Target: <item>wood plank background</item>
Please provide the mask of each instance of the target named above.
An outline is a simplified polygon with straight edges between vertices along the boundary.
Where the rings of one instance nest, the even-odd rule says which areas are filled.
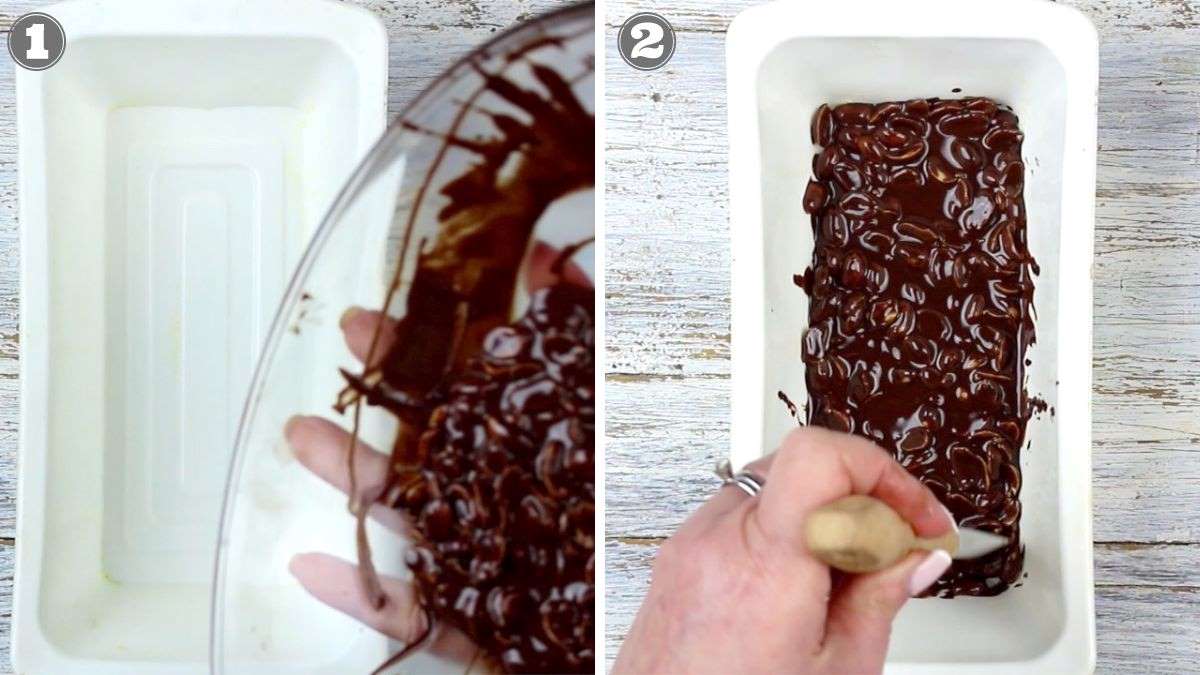
[[[1091,18],[1101,35],[1100,141],[1096,231],[1093,446],[1098,672],[1200,672],[1200,362],[1200,118],[1200,0],[1069,0]],[[729,300],[724,33],[731,19],[751,2],[613,0],[607,3],[607,358],[607,653],[611,663],[644,593],[655,547],[715,489],[709,468],[728,451]],[[658,11],[671,21],[678,33],[677,53],[663,70],[642,74],[625,65],[611,46],[621,21],[644,9]]]
[[[9,650],[15,533],[16,470],[19,410],[18,352],[19,338],[19,260],[14,71],[4,44],[0,57],[0,673],[11,673]],[[390,38],[388,109],[393,114],[425,88],[445,68],[502,29],[556,7],[571,3],[561,0],[345,0],[373,11],[385,24]],[[46,0],[0,0],[0,31],[6,32],[18,16],[53,4]]]

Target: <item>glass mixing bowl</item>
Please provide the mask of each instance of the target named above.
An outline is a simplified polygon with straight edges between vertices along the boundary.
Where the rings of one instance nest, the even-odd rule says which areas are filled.
[[[456,193],[453,183],[482,162],[480,148],[469,141],[501,135],[496,112],[521,120],[525,113],[487,86],[487,76],[498,75],[529,91],[550,95],[535,74],[536,63],[560,73],[585,109],[594,109],[594,6],[585,3],[546,14],[503,33],[449,68],[392,123],[338,195],[298,266],[275,317],[258,364],[240,422],[224,502],[212,601],[211,662],[215,673],[368,673],[403,647],[311,597],[288,572],[289,562],[298,553],[318,551],[356,560],[355,522],[345,496],[302,467],[283,438],[284,423],[295,414],[325,415],[347,429],[352,426],[353,407],[340,416],[332,407],[346,382],[338,368],[357,374],[363,369],[345,345],[338,318],[351,306],[386,309],[393,318],[405,315],[405,292],[419,255],[436,243],[444,212]],[[533,237],[560,248],[594,236],[593,190],[581,190],[555,201],[538,219]],[[379,574],[405,577],[403,539],[368,520],[368,532]],[[378,448],[390,448],[397,432],[396,420],[378,408],[362,405],[358,438]],[[463,672],[463,664],[448,664],[418,653],[400,665],[404,670]],[[591,248],[584,248],[574,260],[595,279]],[[519,313],[527,300],[518,289],[513,313]]]

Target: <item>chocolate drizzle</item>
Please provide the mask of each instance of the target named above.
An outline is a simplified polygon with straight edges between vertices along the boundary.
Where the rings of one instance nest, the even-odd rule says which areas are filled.
[[[507,54],[478,53],[464,62],[482,84],[463,102],[447,132],[432,131],[406,120],[405,127],[437,137],[443,142],[410,210],[399,264],[384,307],[400,289],[406,251],[420,208],[437,168],[451,147],[468,152],[475,160],[467,171],[439,187],[447,202],[437,213],[437,235],[418,255],[406,293],[407,303],[382,359],[374,357],[381,335],[375,335],[363,374],[343,373],[347,383],[335,407],[340,413],[354,406],[355,438],[362,401],[388,410],[401,421],[383,490],[349,505],[358,518],[359,557],[364,589],[378,606],[386,602],[375,573],[363,522],[367,504],[377,501],[405,511],[413,525],[415,539],[408,561],[422,606],[432,621],[448,623],[465,632],[494,664],[509,671],[590,672],[594,669],[594,444],[593,292],[562,280],[533,294],[529,311],[516,324],[510,321],[518,271],[538,220],[552,202],[569,193],[594,186],[595,118],[572,92],[572,79],[530,56],[543,49],[562,66],[557,50],[573,38],[591,39],[591,22],[583,32],[555,36],[542,29]],[[495,133],[485,137],[466,139],[458,131],[467,114],[486,115]],[[535,88],[519,85],[508,72],[516,64],[526,65]],[[500,101],[492,111],[478,104],[485,92]],[[418,640],[379,669],[385,668],[418,645]],[[356,486],[351,445],[351,484]],[[495,72],[486,64],[501,60]]]
[[[1020,452],[1033,406],[1024,388],[1025,349],[1035,340],[1032,306],[1036,265],[1027,247],[1021,147],[1023,138],[1015,113],[987,98],[924,99],[876,104],[854,103],[817,109],[812,126],[813,141],[822,148],[813,161],[814,177],[802,198],[816,237],[812,266],[797,281],[810,296],[809,326],[803,341],[810,423],[859,434],[888,449],[947,506],[961,525],[998,533],[1010,538],[1008,547],[980,559],[957,561],[930,592],[939,595],[997,595],[1018,579],[1024,558],[1019,539]]]

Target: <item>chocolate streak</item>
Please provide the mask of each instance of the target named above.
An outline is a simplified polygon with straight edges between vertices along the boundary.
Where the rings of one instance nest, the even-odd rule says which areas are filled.
[[[823,147],[812,163],[814,176],[803,197],[805,210],[812,215],[815,243],[812,265],[798,281],[810,296],[809,327],[803,341],[810,423],[862,435],[891,451],[900,463],[935,493],[962,525],[1010,536],[1010,545],[981,559],[957,561],[930,591],[939,596],[999,594],[1018,579],[1024,559],[1019,540],[1020,452],[1032,407],[1024,386],[1024,353],[1035,337],[1032,315],[1033,277],[1038,269],[1027,248],[1021,146],[1023,138],[1015,113],[983,97],[957,100],[924,99],[876,104],[854,103],[817,109],[812,126],[813,142]]]
[[[594,118],[574,95],[569,82],[553,69],[530,61],[530,72],[548,95],[518,86],[470,61],[488,90],[521,111],[518,115],[475,109],[475,95],[462,109],[489,115],[499,135],[474,141],[450,135],[444,143],[474,153],[480,161],[440,190],[451,201],[440,211],[437,239],[419,257],[407,297],[407,313],[397,323],[389,352],[361,376],[345,373],[347,384],[335,407],[340,411],[364,400],[393,412],[401,422],[383,491],[368,498],[403,510],[414,524],[415,538],[408,561],[422,606],[431,619],[462,629],[498,667],[526,672],[591,672],[594,667],[594,453],[592,291],[562,283],[534,294],[528,314],[514,325],[509,321],[519,268],[535,226],[548,206],[567,193],[594,185]],[[385,601],[370,563],[370,550],[361,521],[366,509],[358,508],[360,565],[365,589],[380,605]],[[535,46],[554,48],[563,39],[541,35]],[[522,59],[533,47],[527,46],[505,57],[509,65]]]

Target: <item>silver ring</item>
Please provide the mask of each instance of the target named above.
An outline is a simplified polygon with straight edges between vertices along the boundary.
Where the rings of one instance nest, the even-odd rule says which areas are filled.
[[[756,497],[763,489],[765,481],[749,472],[744,471],[733,474],[729,460],[724,460],[718,463],[715,472],[722,482],[722,487],[729,485],[734,485],[752,497]]]
[[[752,496],[756,496],[762,491],[764,484],[761,479],[747,472],[740,472],[733,478],[742,489]]]

